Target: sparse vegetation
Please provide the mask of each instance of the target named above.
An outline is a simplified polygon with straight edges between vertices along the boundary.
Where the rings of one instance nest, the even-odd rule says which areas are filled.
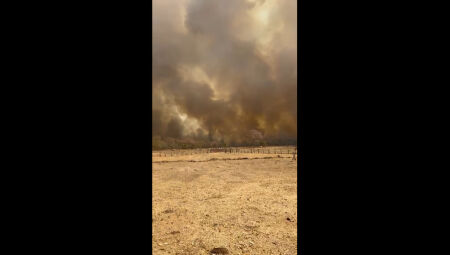
[[[152,139],[152,150],[178,149],[184,149],[207,148],[239,147],[260,146],[294,146],[298,143],[296,139],[288,138],[259,138],[253,138],[238,142],[233,141],[227,142],[223,140],[219,141],[197,140],[186,138],[174,138],[168,137],[162,138],[159,136],[153,136]]]
[[[219,254],[297,254],[297,160],[292,160],[292,155],[251,153],[252,148],[244,148],[245,153],[228,153],[222,152],[204,153],[208,149],[196,150],[201,153],[194,153],[189,150],[170,150],[171,154],[160,157],[161,152],[153,152],[152,186],[152,236],[152,250],[154,254]],[[292,147],[270,147],[263,150],[272,152],[292,150]]]

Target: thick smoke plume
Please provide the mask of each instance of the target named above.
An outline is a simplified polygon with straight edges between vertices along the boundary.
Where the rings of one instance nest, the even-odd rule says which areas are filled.
[[[220,141],[230,144],[239,144],[249,140],[286,139],[297,140],[297,27],[296,1],[291,0],[157,0],[153,2],[153,28],[152,59],[153,77],[152,136],[163,138]]]

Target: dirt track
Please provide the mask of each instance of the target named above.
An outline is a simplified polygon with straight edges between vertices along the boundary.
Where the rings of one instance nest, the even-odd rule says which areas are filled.
[[[160,158],[154,157],[152,177],[153,188],[152,227],[152,250],[154,254],[208,254],[213,248],[224,247],[232,254],[297,254],[297,161],[286,155],[241,154],[212,153],[208,154]],[[260,159],[249,160],[256,157]]]

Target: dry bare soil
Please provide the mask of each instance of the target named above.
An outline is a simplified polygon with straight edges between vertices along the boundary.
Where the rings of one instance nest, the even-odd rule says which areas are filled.
[[[297,254],[297,160],[292,160],[292,155],[259,154],[203,153],[205,154],[183,155],[168,157],[153,157],[152,184],[152,254],[210,254],[214,248],[223,248],[230,254]]]

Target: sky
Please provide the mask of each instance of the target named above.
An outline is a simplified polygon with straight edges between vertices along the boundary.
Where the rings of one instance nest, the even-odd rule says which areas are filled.
[[[297,138],[297,0],[153,0],[152,43],[152,135],[161,137],[207,139],[234,141],[240,141],[252,131],[265,136]]]

